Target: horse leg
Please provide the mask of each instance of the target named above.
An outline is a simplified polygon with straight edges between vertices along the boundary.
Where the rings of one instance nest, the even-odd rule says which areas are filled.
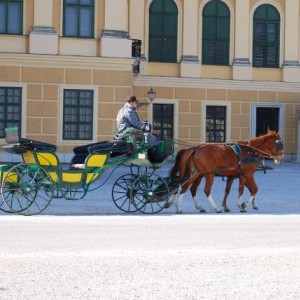
[[[250,183],[248,181],[246,181],[246,185],[249,191],[251,196],[250,197],[249,202],[252,203],[252,208],[256,210],[259,210],[259,208],[256,203],[256,195],[258,191],[258,188],[255,181],[254,176],[253,179]]]
[[[165,208],[169,208],[173,206],[175,203],[178,196],[178,193],[173,194],[170,198],[169,201],[166,205]]]
[[[210,174],[206,176],[205,175],[206,182],[205,186],[204,191],[207,197],[209,202],[212,207],[217,213],[222,212],[222,210],[217,207],[215,203],[211,194],[211,190],[215,174]]]
[[[250,197],[249,200],[243,203],[242,204],[239,198],[239,203],[238,205],[242,213],[246,211],[245,209],[247,205],[249,202],[252,203],[252,207],[257,210],[259,209],[256,203],[256,194],[258,190],[253,174],[253,173],[244,178],[245,181],[244,186],[245,184],[250,193]],[[243,193],[240,193],[240,197],[242,194]]]
[[[174,195],[166,206],[166,208],[168,208],[175,204],[176,209],[176,213],[179,214],[183,213],[181,209],[180,208],[181,203],[185,193],[186,193],[187,190],[194,181],[196,178],[191,177],[183,186],[181,186],[177,193]]]
[[[196,194],[198,187],[200,184],[203,177],[201,176],[199,176],[193,183],[190,189],[191,193],[194,203],[196,209],[203,213],[207,211],[200,205],[200,203],[197,198]]]
[[[169,208],[175,204],[176,209],[176,213],[179,214],[183,213],[180,209],[180,207],[179,207],[182,201],[183,196],[184,198],[184,193],[180,193],[180,192],[175,194],[170,197],[170,201],[167,203],[165,208]]]
[[[178,198],[175,205],[176,209],[176,213],[178,214],[182,214],[183,212],[180,208],[181,203],[184,196],[184,193],[181,193]]]
[[[246,212],[247,202],[248,201],[244,202],[243,203],[241,199],[244,192],[244,187],[246,183],[246,178],[244,176],[240,175],[239,178],[239,190],[238,201],[237,205],[240,210],[240,212]]]
[[[227,206],[227,199],[231,189],[234,179],[234,177],[230,176],[228,177],[227,178],[225,192],[225,193],[222,203],[222,207],[224,212],[230,212],[230,210]]]

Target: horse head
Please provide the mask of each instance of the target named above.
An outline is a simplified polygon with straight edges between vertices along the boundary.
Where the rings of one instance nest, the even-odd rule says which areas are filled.
[[[284,159],[284,155],[283,151],[284,147],[283,141],[281,140],[280,133],[275,131],[271,131],[265,136],[267,137],[265,142],[266,150],[267,154],[273,159],[274,159],[275,164],[277,164],[281,163]]]
[[[257,151],[259,156],[266,156],[272,158],[276,164],[283,162],[284,156],[283,152],[284,146],[280,136],[280,133],[275,131],[270,131],[266,134],[255,138],[250,139],[249,141],[249,145],[254,149]]]

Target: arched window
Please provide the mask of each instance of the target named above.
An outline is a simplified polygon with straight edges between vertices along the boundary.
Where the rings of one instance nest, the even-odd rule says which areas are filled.
[[[253,66],[256,67],[279,68],[279,57],[280,35],[280,16],[276,8],[269,4],[265,4],[258,7],[254,13],[253,28]]]
[[[177,42],[178,10],[176,5],[173,0],[155,0],[150,4],[149,15],[149,61],[158,62],[168,62],[172,63],[177,62]]]
[[[206,4],[203,10],[202,45],[202,64],[217,65],[229,65],[229,57],[230,35],[230,13],[229,9],[225,3],[219,0],[212,0]]]

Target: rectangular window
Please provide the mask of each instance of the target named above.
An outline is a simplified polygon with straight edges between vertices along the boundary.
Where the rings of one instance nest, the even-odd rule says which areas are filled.
[[[18,127],[21,133],[21,127],[22,121],[21,123],[22,109],[22,88],[12,87],[0,87],[0,138],[5,138],[5,128],[10,127]]]
[[[20,35],[22,34],[23,14],[23,0],[0,0],[0,34],[11,34]]]
[[[273,130],[278,131],[279,129],[279,121],[280,109],[277,107],[257,107],[256,110],[256,136],[260,136],[266,134],[269,130]]]
[[[156,136],[158,140],[162,140],[166,138],[170,138],[173,139],[173,135],[174,113],[174,105],[170,104],[153,104],[153,132]]]
[[[207,106],[206,109],[206,142],[225,142],[226,140],[226,106]]]
[[[93,104],[94,92],[90,90],[64,90],[63,113],[63,139],[68,140],[93,140]]]
[[[67,37],[90,38],[94,38],[94,0],[64,0],[64,19],[63,36]]]

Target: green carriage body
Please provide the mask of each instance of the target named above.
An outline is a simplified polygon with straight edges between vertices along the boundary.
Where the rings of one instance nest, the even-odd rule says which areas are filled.
[[[18,128],[6,128],[6,138],[8,145],[3,147],[5,151],[15,154],[20,154],[24,163],[18,164],[8,164],[0,166],[1,192],[3,200],[13,212],[30,215],[39,213],[45,209],[50,203],[53,198],[64,198],[68,200],[77,200],[83,198],[89,190],[90,185],[100,178],[106,169],[126,164],[130,164],[139,168],[150,168],[154,170],[158,169],[167,159],[173,156],[174,152],[174,144],[170,141],[160,141],[155,148],[155,158],[152,153],[154,151],[147,145],[147,135],[142,132],[133,130],[127,133],[125,138],[127,151],[119,156],[112,155],[114,142],[105,144],[98,143],[87,145],[88,153],[81,164],[72,165],[69,169],[59,163],[59,159],[55,152],[56,146],[49,144],[26,139],[20,139],[18,136]],[[129,185],[136,179],[137,175],[133,173],[131,168]],[[127,191],[127,201],[132,201],[131,198],[135,196]],[[121,209],[114,199],[114,188],[113,190],[113,199],[116,205]],[[6,211],[1,203],[0,209]]]

